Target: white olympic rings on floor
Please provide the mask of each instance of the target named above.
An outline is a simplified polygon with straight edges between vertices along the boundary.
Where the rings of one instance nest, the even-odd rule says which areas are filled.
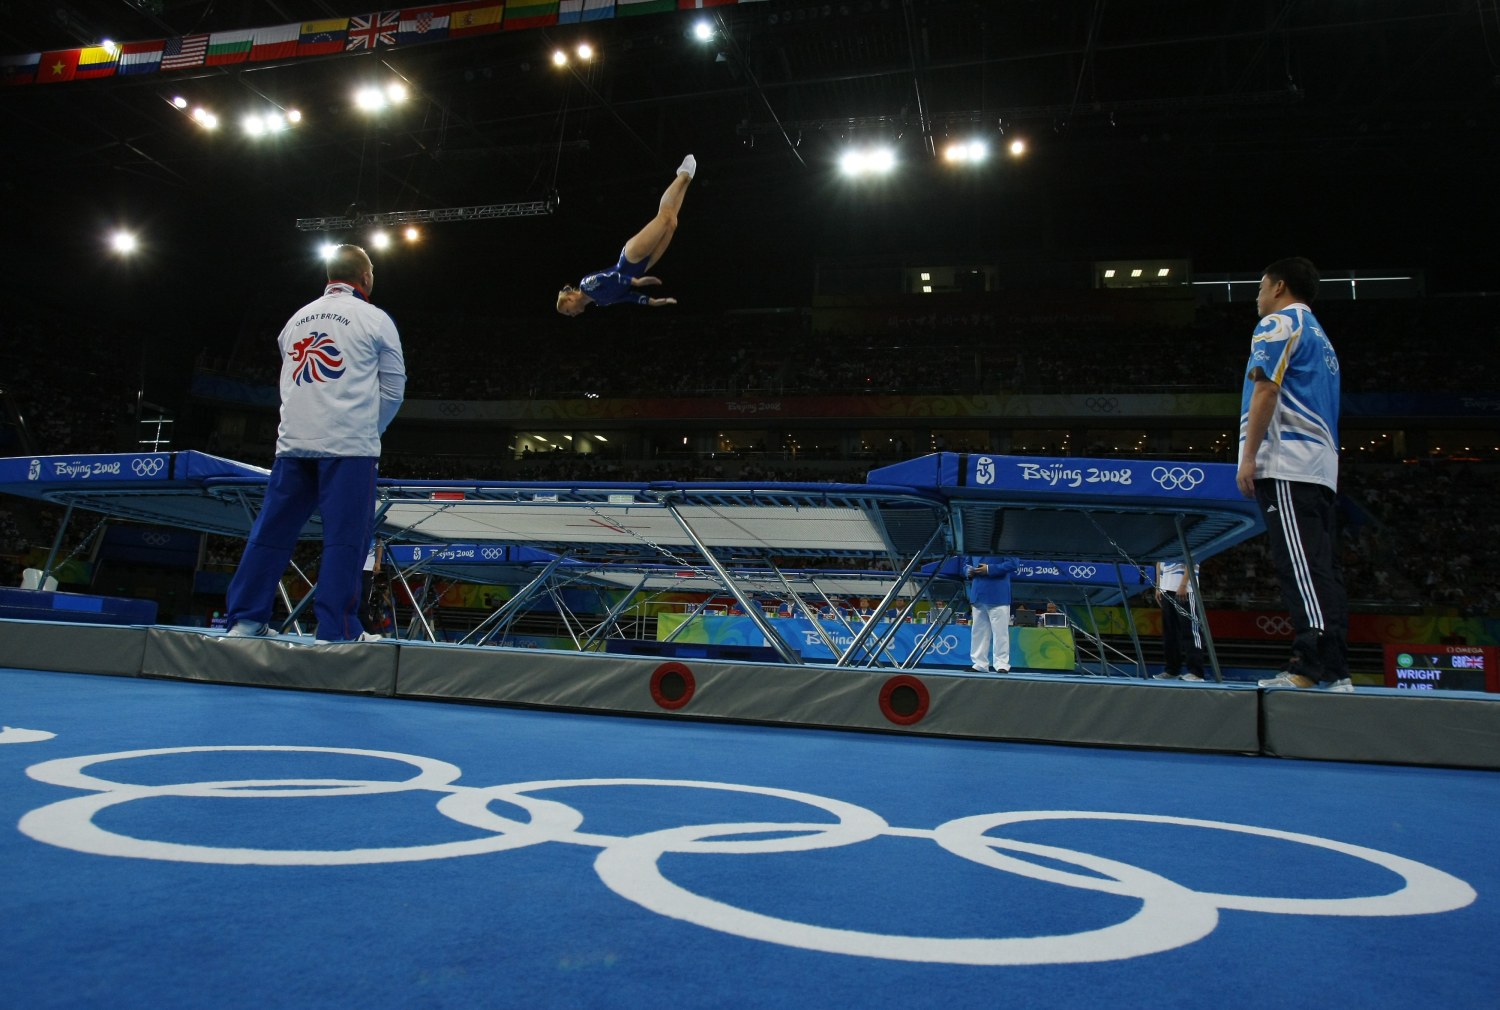
[[[462,770],[442,760],[388,751],[295,746],[201,746],[128,751],[53,760],[31,766],[27,775],[43,783],[91,792],[32,810],[21,818],[19,830],[39,842],[97,855],[231,865],[341,865],[415,861],[498,852],[551,842],[597,848],[595,872],[614,893],[654,913],[724,933],[808,950],[893,960],[974,965],[1023,965],[1104,962],[1156,953],[1198,941],[1215,930],[1220,910],[1306,915],[1381,916],[1433,914],[1465,907],[1477,898],[1472,886],[1444,872],[1401,856],[1317,836],[1229,822],[1150,814],[1074,810],[997,812],[953,819],[930,829],[893,827],[876,812],[841,800],[780,788],[694,780],[625,778],[555,779],[476,787],[455,784]],[[883,836],[925,839],[972,863],[1041,882],[1135,899],[1142,907],[1115,925],[1068,934],[1015,937],[914,936],[828,927],[759,913],[695,893],[667,878],[659,861],[670,854],[735,855],[802,852],[857,844]],[[1402,878],[1402,886],[1386,894],[1337,898],[1256,896],[1195,890],[1140,867],[1086,852],[995,836],[990,831],[1014,823],[1063,820],[1121,821],[1191,827],[1258,836],[1331,851],[1376,865]],[[97,826],[93,817],[103,809],[142,799],[177,797],[248,800],[385,794],[412,791],[439,792],[436,811],[455,822],[494,834],[490,837],[412,846],[337,850],[256,849],[207,846],[134,838]],[[568,789],[618,787],[692,789],[747,794],[799,803],[835,820],[756,821],[685,825],[623,836],[586,831],[581,810],[535,793]],[[408,779],[245,779],[147,785],[111,781],[86,772],[94,765],[170,755],[257,752],[345,756],[393,761],[416,769]],[[517,820],[490,809],[499,802],[524,812],[528,820]]]

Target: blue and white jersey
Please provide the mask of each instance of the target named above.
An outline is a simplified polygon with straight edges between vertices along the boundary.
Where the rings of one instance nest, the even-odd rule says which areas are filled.
[[[1255,368],[1280,387],[1279,399],[1263,443],[1255,449],[1256,479],[1271,478],[1322,484],[1337,490],[1338,469],[1340,394],[1339,362],[1330,341],[1307,305],[1296,303],[1263,318],[1254,331],[1241,401],[1240,428],[1240,459],[1246,451],[1245,441]]]
[[[1158,563],[1157,586],[1163,591],[1175,593],[1181,591],[1191,592],[1192,581],[1186,578],[1186,565],[1182,561]],[[1199,565],[1195,563],[1193,573],[1195,578],[1199,575],[1201,570]]]
[[[324,295],[293,314],[277,340],[283,360],[280,377],[281,417],[276,448],[276,456],[331,457],[379,457],[380,436],[402,403],[406,381],[403,352],[395,325],[384,311],[368,303],[357,287],[340,281],[327,284]]]

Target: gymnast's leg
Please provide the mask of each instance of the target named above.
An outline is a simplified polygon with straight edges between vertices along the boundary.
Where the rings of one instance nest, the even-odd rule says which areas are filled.
[[[661,257],[670,242],[678,224],[678,214],[684,199],[685,193],[695,174],[697,160],[689,154],[679,167],[675,178],[661,197],[657,214],[641,231],[629,239],[624,248],[624,257],[633,264],[646,260],[645,266],[640,269],[642,273],[648,272]]]

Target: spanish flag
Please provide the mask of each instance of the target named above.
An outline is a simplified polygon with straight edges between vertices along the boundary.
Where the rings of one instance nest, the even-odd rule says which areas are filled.
[[[505,10],[505,3],[484,3],[477,3],[457,5],[450,11],[449,38],[462,37],[499,31]]]

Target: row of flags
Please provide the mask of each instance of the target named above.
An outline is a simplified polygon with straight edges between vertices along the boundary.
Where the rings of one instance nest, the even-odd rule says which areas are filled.
[[[233,64],[284,60],[351,52],[355,53],[476,36],[496,32],[602,20],[617,17],[724,6],[761,1],[757,0],[477,0],[258,28],[206,33],[104,46],[94,46],[0,57],[0,85],[43,84],[156,73]]]

